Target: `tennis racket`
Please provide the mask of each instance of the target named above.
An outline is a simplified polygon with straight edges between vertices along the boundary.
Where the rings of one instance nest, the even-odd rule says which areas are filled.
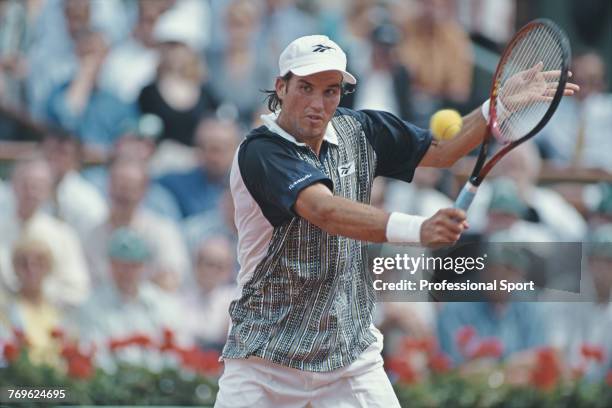
[[[454,207],[467,210],[484,178],[500,159],[517,146],[536,135],[545,125],[553,115],[564,93],[569,74],[571,55],[569,41],[563,31],[551,21],[546,19],[539,19],[530,22],[518,31],[504,50],[495,72],[489,102],[487,132],[481,145],[478,157],[472,173],[456,200]],[[495,138],[502,146],[487,162],[490,145]]]

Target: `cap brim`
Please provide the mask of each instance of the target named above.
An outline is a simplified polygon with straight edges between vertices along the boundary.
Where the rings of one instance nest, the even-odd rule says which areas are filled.
[[[350,84],[354,85],[358,82],[355,77],[347,71],[339,69],[332,64],[310,64],[295,68],[289,70],[294,74],[300,76],[306,76],[322,72],[329,71],[336,71],[340,72],[343,76],[343,81]]]

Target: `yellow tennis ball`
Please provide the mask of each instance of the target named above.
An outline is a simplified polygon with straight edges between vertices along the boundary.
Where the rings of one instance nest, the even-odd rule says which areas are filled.
[[[461,130],[462,124],[462,116],[455,110],[449,109],[445,109],[436,112],[431,118],[430,123],[430,129],[437,140],[447,140],[451,139]]]

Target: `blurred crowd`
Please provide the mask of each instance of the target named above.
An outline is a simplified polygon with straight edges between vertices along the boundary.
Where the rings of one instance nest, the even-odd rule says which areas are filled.
[[[11,339],[13,327],[22,330],[32,347],[32,360],[53,363],[57,350],[50,332],[58,326],[85,344],[95,344],[104,366],[104,350],[109,341],[139,333],[154,337],[172,329],[181,343],[220,350],[226,338],[229,304],[236,295],[236,235],[228,176],[235,150],[249,128],[260,125],[260,115],[266,112],[262,90],[272,88],[279,52],[297,36],[318,33],[328,34],[348,52],[349,70],[358,76],[357,89],[343,97],[342,106],[386,110],[425,128],[434,111],[448,106],[466,113],[486,100],[493,68],[486,57],[498,53],[520,24],[538,15],[521,1],[483,0],[339,1],[245,0],[0,0],[0,140],[21,141],[33,128],[38,137],[35,149],[13,158],[7,177],[0,181],[0,345]],[[456,365],[466,358],[456,344],[456,334],[471,326],[480,337],[498,338],[504,345],[502,355],[520,367],[533,359],[528,350],[551,344],[574,366],[582,364],[580,351],[584,344],[602,349],[604,357],[598,365],[583,368],[594,378],[602,378],[612,365],[612,183],[598,182],[544,186],[538,181],[545,164],[560,170],[595,169],[609,181],[612,173],[612,97],[607,76],[609,64],[598,50],[612,16],[609,9],[590,1],[593,14],[608,13],[598,37],[597,22],[576,14],[575,29],[580,48],[574,49],[573,80],[583,88],[575,98],[564,98],[556,115],[535,140],[513,151],[496,167],[469,211],[470,234],[486,242],[585,242],[582,280],[592,300],[573,303],[516,303],[506,296],[473,303],[380,302],[375,320],[387,336],[387,353],[392,354],[400,337],[434,337]],[[452,172],[421,168],[411,184],[376,179],[371,203],[384,209],[428,216],[452,204],[458,187]],[[518,257],[500,256],[498,265],[519,281],[527,278]]]

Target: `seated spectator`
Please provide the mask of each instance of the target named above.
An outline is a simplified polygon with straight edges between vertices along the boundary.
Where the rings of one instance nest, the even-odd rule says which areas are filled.
[[[198,126],[195,135],[199,166],[187,172],[170,174],[160,177],[157,182],[171,192],[178,204],[183,218],[208,211],[214,208],[222,192],[228,185],[228,175],[239,138],[239,130],[235,123],[208,118],[202,120]]]
[[[546,157],[551,159],[561,166],[577,166],[591,168],[597,168],[612,172],[612,161],[608,155],[612,148],[612,140],[609,136],[609,131],[612,127],[612,94],[606,92],[607,86],[605,74],[605,65],[600,55],[591,51],[577,55],[573,60],[572,71],[574,75],[572,79],[581,88],[575,97],[562,99],[556,113],[542,131],[540,136],[536,140],[542,149]]]
[[[387,111],[397,115],[405,120],[412,120],[412,105],[409,74],[405,66],[400,63],[397,56],[397,45],[401,39],[399,30],[390,23],[384,23],[374,28],[370,35],[369,60],[356,74],[359,79],[359,85],[354,92],[343,97],[342,105],[356,109],[374,109]]]
[[[86,241],[86,249],[91,268],[92,276],[98,286],[108,281],[108,248],[110,237],[115,230],[121,227],[128,227],[132,228],[142,235],[152,249],[152,263],[149,278],[168,291],[172,291],[178,288],[184,276],[189,270],[189,258],[179,231],[175,224],[142,207],[142,203],[149,181],[147,171],[144,163],[127,158],[118,158],[110,166],[109,189],[110,201],[109,216],[105,221],[94,228]]]
[[[50,120],[78,136],[85,146],[104,153],[108,151],[115,141],[136,119],[136,111],[134,107],[124,103],[111,94],[97,87],[98,73],[108,51],[105,41],[101,34],[87,30],[83,30],[76,36],[76,51],[79,61],[78,71],[72,80],[57,87],[51,93],[48,103],[48,116]]]
[[[142,113],[149,113],[158,116],[163,121],[163,130],[161,136],[161,141],[170,140],[189,146],[194,144],[193,138],[198,121],[202,116],[214,114],[218,104],[217,99],[207,82],[206,70],[198,55],[186,45],[181,43],[165,43],[161,48],[161,53],[155,81],[143,88],[138,98],[138,105]]]
[[[266,49],[262,49],[257,42],[257,34],[261,28],[261,9],[256,3],[249,0],[232,0],[224,9],[219,19],[222,25],[220,29],[224,33],[225,41],[220,44],[212,44],[207,55],[210,71],[210,77],[216,79],[210,84],[218,96],[229,119],[238,119],[241,123],[248,124],[255,109],[260,105],[262,100],[260,90],[270,88],[274,76],[266,53]]]
[[[183,297],[183,309],[186,314],[185,321],[196,340],[205,348],[215,348],[220,350],[225,342],[230,321],[228,312],[231,301],[236,297],[235,272],[235,258],[233,246],[228,240],[222,237],[213,237],[201,242],[197,250],[194,273],[195,283]]]
[[[186,218],[182,223],[184,235],[190,252],[194,252],[199,244],[213,237],[223,237],[231,242],[233,248],[237,248],[237,233],[234,221],[234,205],[230,190],[225,189],[218,201],[216,208],[212,210]]]
[[[154,170],[154,156],[156,152],[155,139],[157,135],[154,129],[147,129],[147,127],[156,127],[142,124],[151,121],[159,124],[158,120],[151,116],[143,115],[136,130],[130,131],[117,140],[110,155],[110,162],[123,158],[138,161],[147,165],[150,175]],[[143,201],[144,207],[166,218],[173,220],[178,220],[182,217],[175,199],[166,189],[156,183],[150,183]],[[108,189],[109,183],[109,165],[90,166],[80,172],[86,180],[94,185],[108,202],[109,193]]]
[[[415,173],[412,183],[408,183],[391,180],[389,184],[385,202],[385,208],[394,211],[403,211],[412,214],[424,216],[428,217],[434,215],[439,209],[452,207],[452,202],[448,196],[436,189],[442,179],[443,175],[442,170],[433,168],[418,168]]]
[[[60,131],[52,130],[45,135],[42,144],[43,154],[49,163],[53,180],[53,189],[50,204],[50,209],[52,214],[72,226],[77,232],[81,238],[85,237],[91,229],[106,218],[108,211],[107,205],[100,192],[79,173],[81,151],[79,142],[71,136]]]
[[[10,249],[21,234],[32,234],[44,240],[49,247],[54,259],[52,271],[44,285],[45,294],[50,300],[61,304],[78,305],[89,295],[89,276],[81,245],[76,233],[70,226],[42,211],[43,204],[49,199],[52,186],[51,169],[47,161],[37,156],[20,160],[14,168],[11,179],[15,200],[15,206],[11,211],[0,214],[0,278],[9,289],[16,291],[19,285],[10,262]]]
[[[153,33],[154,27],[159,18],[170,6],[173,0],[159,0],[155,1],[137,0],[137,20],[130,37],[112,48],[101,69],[100,76],[100,83],[102,88],[116,96],[126,103],[135,103],[143,87],[152,81],[155,75],[155,69],[159,60],[159,55]]]
[[[487,301],[475,302],[451,302],[443,305],[438,317],[437,327],[438,337],[442,350],[450,356],[455,363],[463,363],[475,357],[477,345],[467,345],[457,341],[458,334],[463,328],[471,326],[475,331],[476,338],[498,341],[500,356],[507,358],[516,353],[529,350],[546,343],[544,322],[540,305],[534,303],[513,301],[507,291],[499,290],[499,283],[497,291],[482,291]],[[487,282],[504,279],[513,282],[524,281],[529,262],[518,248],[509,246],[505,247],[496,244],[487,249],[488,258],[486,267],[482,274],[483,280]]]
[[[46,297],[43,285],[54,269],[54,259],[50,248],[43,237],[28,234],[20,237],[14,245],[12,253],[13,268],[18,282],[18,289],[5,307],[4,315],[0,320],[8,323],[10,328],[22,331],[29,346],[29,357],[34,364],[44,363],[54,365],[59,363],[58,346],[52,338],[52,330],[57,329],[62,321],[62,311]]]
[[[112,231],[105,246],[105,254],[109,260],[107,273],[110,277],[104,284],[100,285],[89,299],[76,313],[71,322],[74,327],[70,327],[71,331],[76,331],[80,340],[85,344],[93,342],[98,350],[98,357],[103,367],[109,350],[109,341],[114,340],[123,340],[135,334],[147,336],[151,341],[159,341],[165,328],[178,330],[180,312],[174,299],[146,279],[155,253],[141,234],[130,228],[122,227]],[[141,358],[141,350],[126,350],[127,359]]]
[[[405,35],[405,39],[400,50],[401,59],[407,66],[412,75],[414,85],[418,90],[448,101],[463,102],[469,97],[472,81],[473,59],[468,35],[456,19],[449,1],[445,0],[418,0],[415,5],[415,11],[404,20],[402,26]]]

